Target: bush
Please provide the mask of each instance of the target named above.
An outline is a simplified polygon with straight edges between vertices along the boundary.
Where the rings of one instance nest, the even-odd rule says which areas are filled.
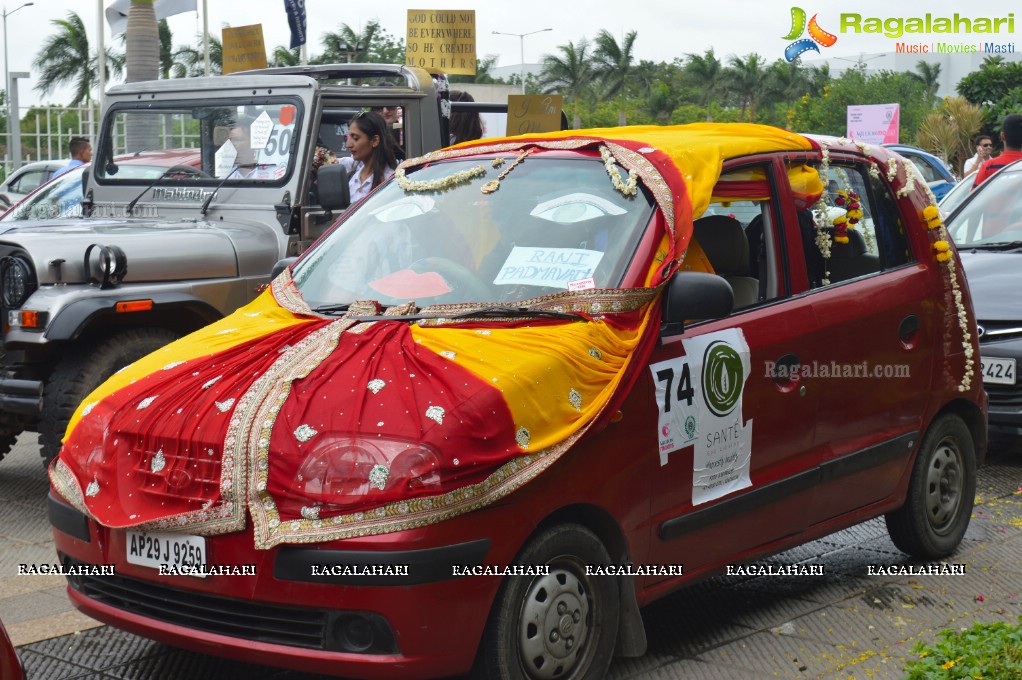
[[[913,650],[920,658],[906,662],[906,680],[955,679],[967,679],[998,680],[1010,678],[1022,678],[1022,626],[997,622],[989,623],[977,622],[971,628],[961,631],[943,630],[934,644],[917,643]]]

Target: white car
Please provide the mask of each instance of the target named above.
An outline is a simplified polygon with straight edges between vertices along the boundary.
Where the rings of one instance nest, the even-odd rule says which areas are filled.
[[[11,173],[0,186],[0,202],[8,206],[12,205],[23,199],[27,195],[46,182],[60,169],[67,165],[68,160],[52,160],[31,162],[24,165]]]

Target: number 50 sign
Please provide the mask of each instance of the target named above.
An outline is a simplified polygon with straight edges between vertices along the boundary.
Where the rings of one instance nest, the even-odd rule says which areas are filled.
[[[561,129],[562,95],[508,95],[508,111],[506,132],[508,136],[556,131]]]

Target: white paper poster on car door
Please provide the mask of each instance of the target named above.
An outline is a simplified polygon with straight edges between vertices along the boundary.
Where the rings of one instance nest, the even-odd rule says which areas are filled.
[[[659,413],[658,436],[660,465],[667,465],[670,453],[693,445],[693,482],[692,501],[695,506],[751,485],[750,474],[752,421],[745,422],[742,415],[742,395],[750,370],[750,354],[741,329],[730,329],[682,341],[687,355],[649,366],[654,380]]]

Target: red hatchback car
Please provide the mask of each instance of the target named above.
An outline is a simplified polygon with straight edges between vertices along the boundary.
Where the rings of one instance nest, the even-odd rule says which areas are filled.
[[[95,618],[157,640],[217,655],[357,678],[431,678],[471,672],[482,678],[602,678],[614,654],[640,656],[646,648],[640,608],[681,586],[883,514],[895,546],[922,559],[944,558],[955,551],[971,519],[976,469],[986,449],[986,403],[978,371],[976,328],[966,281],[926,187],[907,164],[880,148],[742,123],[564,132],[470,143],[404,162],[394,177],[351,211],[250,306],[145,358],[110,379],[80,405],[51,473],[50,520],[74,605]],[[347,185],[337,166],[322,167],[320,191]]]

